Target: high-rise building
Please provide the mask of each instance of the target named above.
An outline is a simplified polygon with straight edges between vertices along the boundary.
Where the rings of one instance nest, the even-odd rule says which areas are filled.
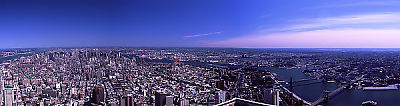
[[[104,91],[104,87],[102,86],[95,86],[95,87],[92,93],[91,103],[93,103],[99,105],[104,104],[104,97],[105,99]]]
[[[13,88],[5,88],[4,98],[5,96],[4,102],[5,106],[13,106],[14,100],[14,93]]]
[[[122,96],[120,99],[120,106],[127,106],[128,105],[127,102],[127,97],[126,96]]]
[[[217,81],[217,88],[220,90],[226,90],[225,83],[225,81],[224,80],[221,80]]]
[[[217,91],[216,93],[215,100],[215,104],[218,104],[226,101],[226,91],[224,91],[220,90],[222,91]]]
[[[160,92],[156,92],[155,97],[155,106],[164,106],[166,104],[166,100],[167,94],[164,94]]]
[[[174,101],[173,103],[174,99],[173,101],[174,97],[175,96],[166,96],[166,101],[165,99],[166,103],[165,101],[165,106],[174,106]]]
[[[279,99],[280,101],[279,92],[279,88],[276,86],[272,87],[274,88],[269,88],[264,90],[264,103],[269,104],[271,104],[279,106]]]
[[[57,96],[57,91],[50,88],[51,87],[46,87],[45,90],[41,91],[44,92],[42,93],[50,97],[56,98]]]
[[[120,100],[120,106],[135,106],[135,104],[134,99],[132,95],[127,95],[129,96],[122,96]]]
[[[274,91],[274,99],[273,103],[274,101],[273,105],[275,105],[279,106],[280,97],[279,96],[279,90],[275,88]]]
[[[181,99],[179,105],[180,106],[189,106],[189,100],[187,99]]]
[[[36,91],[38,94],[42,94],[42,88],[40,87],[38,87],[37,86]]]

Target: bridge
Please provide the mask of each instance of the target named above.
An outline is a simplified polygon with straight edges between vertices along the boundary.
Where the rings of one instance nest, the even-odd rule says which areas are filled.
[[[294,81],[292,80],[294,79],[290,78],[290,82],[286,83],[287,84],[289,85],[289,89],[281,85],[278,87],[282,89],[284,94],[287,95],[291,95],[289,96],[291,99],[292,105],[300,105],[298,104],[292,104],[295,102],[292,100],[303,101],[301,102],[303,105],[310,106],[312,102],[307,101],[301,98],[294,93],[292,92],[293,88],[293,87],[300,86],[308,85],[318,83],[322,83],[320,82],[316,82],[305,84],[299,85],[295,85],[295,86],[292,84],[296,83],[310,81],[314,80],[318,80],[317,78],[303,79],[298,80]],[[276,79],[275,82],[277,84],[279,83]]]
[[[294,90],[293,89],[293,87],[300,86],[309,85],[317,83],[321,83],[322,82],[317,82],[305,84],[299,85],[294,86],[293,83],[305,82],[306,81],[319,80],[317,78],[303,79],[298,80],[294,81],[292,80],[294,79],[290,78],[289,87],[290,91]]]
[[[328,102],[329,98],[330,98],[336,95],[342,91],[343,91],[346,86],[348,86],[353,83],[357,82],[362,79],[364,75],[360,76],[362,77],[356,78],[356,80],[354,80],[347,84],[338,88],[331,92],[327,91],[324,92],[324,96],[321,97],[323,98],[320,98],[312,103],[311,102],[311,106],[315,106],[317,105],[326,102],[324,103]]]
[[[317,80],[317,78],[312,78],[310,79],[302,79],[294,81],[293,82],[293,83],[302,82],[306,81]]]

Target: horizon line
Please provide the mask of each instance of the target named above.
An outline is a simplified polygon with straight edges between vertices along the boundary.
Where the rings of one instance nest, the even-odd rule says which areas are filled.
[[[0,48],[0,50],[3,49],[53,49],[57,48],[62,49],[81,48],[217,48],[224,49],[222,48],[231,49],[400,49],[400,47],[396,48],[390,47],[261,47],[263,48],[257,47],[209,47],[195,46],[191,47],[177,46],[80,46],[82,47],[74,46],[67,46],[63,47],[20,47],[4,48]]]

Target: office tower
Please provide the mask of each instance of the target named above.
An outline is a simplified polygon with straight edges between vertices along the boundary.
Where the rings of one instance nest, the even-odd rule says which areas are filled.
[[[179,105],[180,106],[189,106],[189,100],[187,99],[181,99]]]
[[[97,79],[101,79],[103,75],[103,71],[99,70],[100,71],[95,72],[96,76]]]
[[[36,88],[36,92],[39,94],[42,94],[42,88],[40,86]]]
[[[132,95],[127,95],[129,96],[122,96],[120,99],[120,106],[135,106],[135,104],[134,99]]]
[[[267,104],[271,104],[279,106],[279,98],[280,100],[279,93],[279,88],[276,86],[272,87],[274,88],[268,88],[264,90],[264,103]]]
[[[217,88],[220,90],[226,90],[225,83],[225,81],[224,80],[221,80],[217,81]]]
[[[217,104],[222,103],[226,101],[226,91],[217,91],[216,93],[215,100],[216,105]]]
[[[166,98],[167,94],[163,94],[159,92],[156,92],[155,97],[155,106],[164,106],[166,102]]]
[[[14,98],[14,93],[13,88],[5,88],[4,98],[5,96],[4,102],[5,106],[13,106]]]
[[[60,83],[56,83],[56,93],[57,97],[61,97],[62,95],[62,91],[61,93],[62,88],[61,90],[61,84]]]
[[[164,50],[161,50],[160,53],[161,56],[165,55],[164,54]]]
[[[44,103],[44,106],[49,106],[51,104],[51,100],[47,98],[45,98],[43,99]]]
[[[174,106],[174,101],[173,103],[174,96],[166,96],[166,101],[165,99],[166,103],[165,101],[165,106]]]
[[[43,93],[44,94],[45,94],[51,97],[55,97],[53,98],[57,97],[57,91],[50,88],[51,87],[46,87],[46,89],[42,91]]]
[[[132,94],[128,95],[128,102],[129,106],[135,106],[136,105],[134,99],[132,95],[130,95]]]
[[[127,106],[128,105],[127,102],[127,97],[126,96],[122,96],[120,99],[120,106]]]
[[[102,86],[96,86],[93,91],[92,94],[91,103],[93,103],[99,105],[104,104],[104,100],[105,96],[104,93],[104,87]]]

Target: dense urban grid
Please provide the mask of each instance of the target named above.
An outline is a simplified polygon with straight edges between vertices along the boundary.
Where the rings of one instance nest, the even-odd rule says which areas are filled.
[[[240,49],[218,48],[61,48],[52,49],[27,49],[5,50],[0,52],[2,62],[0,66],[1,74],[1,80],[0,93],[1,105],[8,106],[29,106],[38,105],[42,106],[57,105],[97,105],[120,106],[149,105],[161,106],[165,105],[169,106],[208,105],[226,104],[230,100],[243,100],[236,103],[250,103],[258,105],[265,105],[269,104],[286,106],[293,105],[311,105],[323,103],[304,100],[292,92],[294,81],[284,81],[276,74],[260,67],[297,68],[304,69],[303,73],[312,78],[306,80],[321,80],[321,82],[334,82],[346,89],[363,89],[367,90],[388,89],[396,89],[400,81],[399,67],[400,59],[400,50],[391,50],[337,49]]]

